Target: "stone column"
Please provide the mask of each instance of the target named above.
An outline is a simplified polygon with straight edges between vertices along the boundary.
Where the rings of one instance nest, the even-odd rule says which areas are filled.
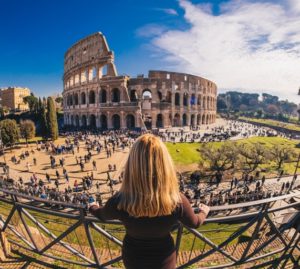
[[[152,119],[151,126],[152,128],[156,128],[157,114],[156,112],[152,112],[151,115],[151,121]]]
[[[112,129],[114,127],[112,125],[111,112],[108,111],[107,114],[107,127],[108,129]]]
[[[120,114],[120,127],[121,129],[125,129],[126,128],[125,115],[124,111],[121,111]]]

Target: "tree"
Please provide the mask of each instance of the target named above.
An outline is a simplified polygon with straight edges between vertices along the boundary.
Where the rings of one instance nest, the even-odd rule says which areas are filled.
[[[285,145],[275,144],[270,151],[271,154],[275,161],[277,165],[277,170],[279,170],[281,169],[284,162],[291,161],[295,156],[296,158],[296,153],[293,147],[291,146]]]
[[[42,104],[40,115],[40,125],[41,135],[45,138],[47,138],[49,133],[49,128],[47,122],[47,115],[46,110],[44,104]]]
[[[14,120],[9,119],[5,119],[0,122],[0,127],[2,142],[5,146],[8,145],[12,145],[19,141],[19,136],[20,138],[19,131],[16,121]]]
[[[38,112],[40,113],[42,109],[43,105],[41,98],[39,96],[38,101]]]
[[[269,104],[266,108],[267,112],[271,114],[278,114],[279,110],[279,109],[276,105],[272,104]]]
[[[56,140],[58,137],[58,125],[56,112],[56,108],[52,97],[48,97],[47,100],[47,117],[48,133],[49,137],[53,140]]]
[[[9,112],[9,108],[5,106],[3,107],[2,105],[0,108],[0,118],[4,118],[6,114],[10,113]]]
[[[35,137],[36,130],[34,122],[30,120],[20,121],[20,131],[21,137],[25,138],[26,142],[27,146],[28,144],[28,139]]]
[[[259,166],[260,165],[264,163],[268,160],[270,156],[269,152],[266,147],[262,146],[260,143],[256,143],[250,144],[246,143],[244,144],[240,144],[238,148],[238,150],[240,158],[240,165],[241,167],[247,174],[252,172],[256,170]]]
[[[36,109],[38,105],[38,98],[35,97],[33,93],[32,94],[23,98],[24,103],[27,104],[28,104],[30,112],[32,112],[36,111]]]
[[[231,142],[226,142],[223,144],[218,148],[210,146],[206,144],[203,145],[200,149],[201,156],[203,160],[207,162],[209,165],[209,169],[212,171],[219,173],[235,168],[235,163],[237,159],[237,147],[235,143]]]

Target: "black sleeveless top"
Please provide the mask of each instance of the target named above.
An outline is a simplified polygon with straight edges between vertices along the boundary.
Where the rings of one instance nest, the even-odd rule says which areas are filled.
[[[122,254],[124,264],[127,269],[174,269],[176,266],[176,258],[175,247],[173,239],[171,236],[172,227],[179,221],[188,227],[195,228],[199,227],[204,221],[206,217],[204,213],[195,214],[187,198],[181,194],[182,203],[180,203],[171,215],[155,217],[142,217],[136,218],[131,216],[125,211],[116,209],[119,201],[119,196],[115,195],[108,200],[104,207],[92,206],[89,211],[95,216],[101,220],[105,220],[118,219],[125,225],[126,233],[123,243]]]

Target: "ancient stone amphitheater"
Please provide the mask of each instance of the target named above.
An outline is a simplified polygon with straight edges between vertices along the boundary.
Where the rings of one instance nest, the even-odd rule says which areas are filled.
[[[189,126],[193,127],[214,123],[216,118],[216,107],[217,85],[211,81],[194,75],[164,71],[149,71],[148,78],[142,75],[132,78],[126,75],[118,75],[114,61],[114,54],[109,48],[105,38],[101,33],[95,33],[77,42],[65,53],[64,64],[64,89],[63,93],[64,103],[64,123],[68,126],[97,128],[101,129],[148,128],[163,128]]]

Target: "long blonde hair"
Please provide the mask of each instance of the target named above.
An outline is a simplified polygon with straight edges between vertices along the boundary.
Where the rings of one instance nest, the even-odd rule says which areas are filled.
[[[181,201],[180,196],[178,182],[173,162],[165,145],[160,139],[150,134],[145,134],[138,138],[132,147],[125,167],[124,175],[124,179],[119,193],[120,197],[118,209],[126,211],[132,216],[137,217],[152,217],[170,215],[180,201]]]

